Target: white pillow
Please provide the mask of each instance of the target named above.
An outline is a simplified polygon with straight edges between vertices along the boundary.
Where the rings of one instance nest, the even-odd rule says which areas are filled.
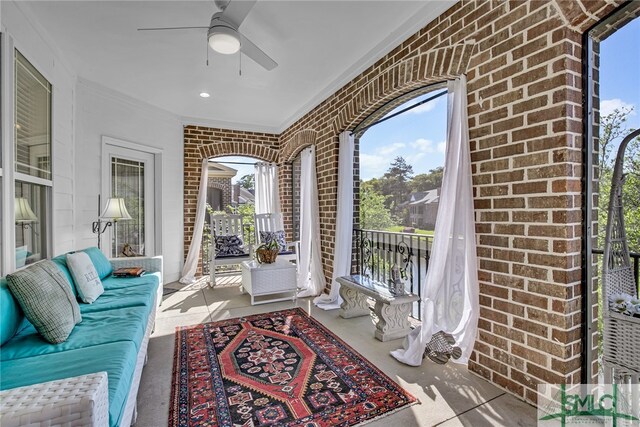
[[[104,289],[97,272],[89,256],[84,252],[66,254],[67,265],[76,284],[79,297],[83,302],[91,304],[104,292]]]

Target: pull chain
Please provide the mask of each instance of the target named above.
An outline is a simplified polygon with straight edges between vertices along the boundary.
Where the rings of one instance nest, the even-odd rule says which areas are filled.
[[[209,65],[209,47],[208,42],[207,40],[206,47],[206,64],[208,68]]]
[[[239,50],[239,76],[242,76],[242,54]]]

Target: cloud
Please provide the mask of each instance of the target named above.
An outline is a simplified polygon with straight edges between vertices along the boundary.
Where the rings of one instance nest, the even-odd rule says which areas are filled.
[[[440,153],[445,153],[446,149],[446,141],[442,141],[437,144],[437,151]]]
[[[380,177],[385,173],[389,166],[390,161],[388,157],[382,155],[372,154],[360,153],[361,173],[361,179],[365,181],[375,177]]]
[[[427,139],[421,138],[409,144],[413,147],[421,152],[434,152],[434,150],[433,141]]]
[[[600,113],[601,117],[607,116],[617,109],[618,111],[627,110],[634,108],[630,115],[636,115],[636,111],[634,104],[627,103],[618,98],[613,98],[615,99],[602,100],[600,106]]]
[[[397,151],[402,148],[406,147],[405,143],[396,142],[389,145],[383,146],[378,148],[377,152],[382,155],[388,155],[393,153]]]
[[[436,107],[438,103],[438,99],[437,99],[424,104],[422,104],[408,111],[409,113],[416,114],[420,114],[425,113],[431,111]]]

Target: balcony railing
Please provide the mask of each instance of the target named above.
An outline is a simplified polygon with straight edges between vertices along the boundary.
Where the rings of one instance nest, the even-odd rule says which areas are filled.
[[[383,283],[389,283],[392,269],[397,268],[404,283],[406,291],[421,296],[421,286],[426,274],[429,262],[433,236],[411,233],[406,233],[359,229],[354,229],[354,256],[355,262],[352,268],[353,273],[363,275]],[[421,306],[420,300],[414,304],[412,312],[413,317],[420,320]]]

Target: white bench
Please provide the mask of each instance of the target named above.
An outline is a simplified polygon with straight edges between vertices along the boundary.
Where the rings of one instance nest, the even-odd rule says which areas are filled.
[[[408,318],[412,308],[412,304],[420,298],[416,295],[409,293],[396,294],[386,285],[361,275],[353,275],[336,278],[341,285],[339,293],[343,300],[339,314],[343,318],[349,318],[370,315],[368,297],[375,299],[374,312],[378,318],[374,334],[375,338],[383,342],[396,339],[403,338],[411,332],[411,325]]]

